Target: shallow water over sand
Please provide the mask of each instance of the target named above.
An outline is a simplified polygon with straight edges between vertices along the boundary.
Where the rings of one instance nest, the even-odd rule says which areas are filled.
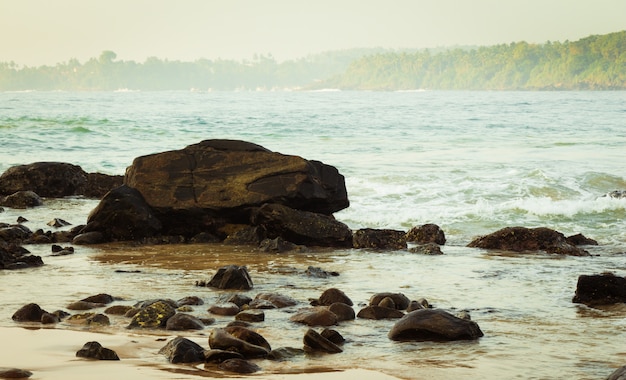
[[[254,326],[274,347],[302,347],[302,338],[308,327],[290,322],[289,316],[330,287],[342,289],[354,302],[356,311],[363,307],[374,293],[384,291],[401,292],[413,299],[424,297],[434,306],[456,312],[467,309],[486,335],[476,341],[449,342],[393,342],[386,336],[394,320],[375,321],[362,319],[340,323],[336,328],[347,340],[342,354],[298,357],[286,362],[258,361],[265,373],[290,373],[353,368],[372,369],[402,378],[419,378],[414,371],[423,371],[442,378],[457,376],[476,378],[597,378],[608,374],[626,358],[624,347],[626,306],[622,305],[596,310],[571,303],[578,274],[614,270],[625,270],[624,255],[605,257],[562,257],[540,254],[503,254],[455,246],[444,246],[445,256],[423,256],[400,251],[382,252],[363,250],[325,250],[294,254],[272,254],[255,252],[252,248],[225,246],[219,244],[197,245],[136,246],[116,244],[98,247],[77,247],[77,254],[61,257],[47,257],[46,246],[29,246],[33,253],[44,255],[45,267],[20,271],[0,272],[1,291],[0,326],[14,326],[9,316],[25,303],[35,302],[47,310],[64,309],[66,305],[87,296],[104,292],[125,299],[117,303],[132,304],[142,299],[163,298],[179,299],[192,294],[201,297],[206,304],[194,307],[194,315],[209,316],[208,307],[222,295],[230,292],[195,286],[196,281],[209,279],[219,267],[230,264],[247,265],[255,288],[245,293],[251,296],[264,292],[277,292],[288,295],[300,302],[294,307],[266,311],[266,320]],[[208,348],[208,334],[211,328],[223,326],[234,318],[211,315],[218,321],[201,332],[186,332],[182,334]],[[339,277],[309,278],[303,273],[309,265],[340,273]],[[112,316],[112,325],[99,331],[124,331],[130,320]],[[147,360],[163,365],[164,358],[155,352]],[[146,331],[147,335],[176,336],[164,331]],[[56,329],[74,329],[78,327],[62,322]]]

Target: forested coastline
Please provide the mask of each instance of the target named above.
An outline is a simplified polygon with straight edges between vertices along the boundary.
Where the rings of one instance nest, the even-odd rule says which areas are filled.
[[[44,90],[87,91],[109,91],[121,89],[140,90],[255,90],[314,89],[333,88],[345,90],[377,90],[384,91],[430,89],[455,90],[626,90],[626,30],[610,34],[590,36],[573,42],[548,42],[541,44],[518,42],[493,46],[414,50],[354,49],[322,53],[295,60],[278,62],[270,55],[257,55],[249,61],[199,59],[193,62],[172,61],[151,57],[142,63],[118,60],[114,51],[103,51],[99,56],[82,63],[75,59],[52,66],[26,67],[10,62],[0,62],[0,91]]]
[[[353,90],[406,90],[421,89],[470,90],[609,90],[626,89],[626,31],[599,36],[592,36],[573,42],[548,42],[544,44],[531,44],[522,42],[470,49],[454,49],[432,55],[428,50],[411,53],[385,53],[369,55],[353,62],[344,73],[325,82],[322,86]]]

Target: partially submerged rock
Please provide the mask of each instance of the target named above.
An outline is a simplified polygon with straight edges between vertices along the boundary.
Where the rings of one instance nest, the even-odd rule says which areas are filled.
[[[206,286],[222,289],[249,290],[253,288],[253,282],[245,266],[231,265],[219,268],[216,274],[211,279]]]
[[[403,231],[387,229],[375,229],[368,228],[364,229],[360,229],[354,232],[353,239],[353,248],[361,248],[382,249],[397,250],[406,249],[407,247],[406,233]]]
[[[291,316],[290,319],[291,321],[304,324],[310,326],[329,326],[336,325],[338,321],[337,315],[332,312],[325,307],[316,307],[312,308],[308,308],[300,310]]]
[[[110,349],[103,347],[99,342],[94,341],[90,342],[87,342],[80,350],[76,352],[76,356],[79,357],[98,360],[120,360],[116,352]]]
[[[231,358],[225,360],[218,365],[219,369],[224,371],[243,374],[249,374],[257,372],[261,370],[261,367],[256,364],[244,359],[238,358]]]
[[[269,351],[266,347],[259,346],[236,337],[231,334],[226,330],[221,328],[216,328],[211,331],[209,338],[209,345],[211,349],[218,349],[234,351],[239,353],[246,358],[268,357]]]
[[[154,328],[165,327],[168,319],[173,316],[176,312],[175,308],[167,302],[159,300],[140,309],[133,317],[128,327],[129,328]]]
[[[29,254],[30,252],[24,248],[16,244],[10,243],[5,243],[2,239],[2,233],[9,231],[0,228],[0,270],[5,269],[10,270],[23,269],[31,267],[38,267],[44,265],[42,258],[39,256]]]
[[[5,197],[0,197],[0,205],[2,206],[14,208],[19,209],[23,209],[35,207],[43,205],[43,201],[40,196],[36,193],[29,190],[19,191]]]
[[[488,249],[497,249],[516,252],[531,251],[543,251],[550,253],[579,256],[589,256],[588,252],[569,243],[564,235],[557,231],[543,227],[534,228],[518,227],[506,227],[491,234],[477,238],[468,244],[468,247],[472,247]]]
[[[344,351],[336,344],[332,342],[328,339],[312,329],[308,329],[304,336],[303,340],[305,351],[313,352],[316,351],[320,351],[328,353],[340,353]]]
[[[251,221],[255,225],[260,225],[264,227],[269,238],[281,237],[286,240],[295,244],[314,246],[352,247],[352,232],[348,226],[332,217],[319,213],[297,210],[281,204],[265,204],[254,211]]]
[[[19,309],[13,314],[12,319],[17,322],[40,322],[43,315],[47,312],[41,308],[38,304],[34,303],[30,303],[23,306]]]
[[[159,354],[165,355],[170,363],[176,364],[181,363],[199,363],[205,361],[205,350],[198,344],[186,338],[180,336],[171,340],[163,347],[159,350]]]
[[[395,319],[402,318],[405,314],[401,311],[394,308],[390,308],[381,306],[374,306],[370,305],[363,308],[357,313],[357,318],[364,319],[372,319],[376,320],[385,319]]]
[[[605,273],[596,275],[581,275],[578,279],[575,295],[572,302],[577,303],[581,303],[590,306],[608,305],[618,303],[626,303],[626,277],[620,277],[610,273]]]
[[[313,304],[318,305],[329,306],[337,302],[343,303],[349,306],[353,306],[353,302],[344,292],[339,289],[335,288],[329,288],[322,293],[318,300],[314,300]]]
[[[17,368],[12,368],[0,367],[0,379],[17,379],[28,378],[32,376],[34,374],[30,371]]]
[[[414,242],[422,244],[433,243],[440,245],[444,245],[446,242],[445,233],[439,226],[435,224],[430,223],[415,227],[414,227],[406,233],[406,240],[410,242]]]
[[[369,305],[374,306],[385,306],[381,305],[381,301],[387,299],[391,299],[393,302],[393,308],[399,310],[406,310],[408,307],[410,302],[409,298],[402,293],[383,292],[374,294],[370,298]]]
[[[166,330],[174,331],[189,330],[200,330],[204,329],[204,323],[198,318],[192,315],[184,313],[177,313],[170,317],[167,321],[165,326]]]
[[[445,311],[437,309],[420,309],[407,314],[398,321],[388,333],[388,337],[393,340],[400,341],[408,340],[421,341],[438,341],[471,340],[477,339],[484,335],[477,323],[470,320],[459,318]]]

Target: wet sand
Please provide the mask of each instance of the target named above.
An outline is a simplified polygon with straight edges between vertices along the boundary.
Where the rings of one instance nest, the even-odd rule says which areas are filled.
[[[156,339],[160,337],[129,334],[111,334],[43,328],[28,329],[20,327],[11,328],[1,327],[0,332],[2,339],[2,348],[0,348],[0,368],[19,368],[33,373],[30,379],[62,380],[75,379],[109,380],[114,379],[188,379],[211,378],[251,378],[258,379],[313,380],[321,377],[328,380],[369,379],[396,380],[397,378],[375,371],[357,369],[333,372],[320,372],[301,374],[277,374],[260,372],[256,374],[243,376],[229,375],[204,369],[202,365],[197,366],[175,365],[170,364],[157,352],[165,343]],[[120,356],[120,361],[102,361],[79,358],[74,355],[84,344],[91,341],[97,341],[105,347],[113,350]]]

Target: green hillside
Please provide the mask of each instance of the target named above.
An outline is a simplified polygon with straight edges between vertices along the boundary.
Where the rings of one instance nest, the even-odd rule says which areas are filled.
[[[543,90],[553,89],[574,90],[599,90],[626,89],[626,30],[620,32],[598,36],[592,36],[573,42],[548,42],[544,44],[530,44],[522,42],[469,49],[454,49],[432,55],[428,50],[411,53],[386,53],[369,55],[354,61],[344,73],[322,83],[317,86],[354,90],[468,89],[473,90]]]

